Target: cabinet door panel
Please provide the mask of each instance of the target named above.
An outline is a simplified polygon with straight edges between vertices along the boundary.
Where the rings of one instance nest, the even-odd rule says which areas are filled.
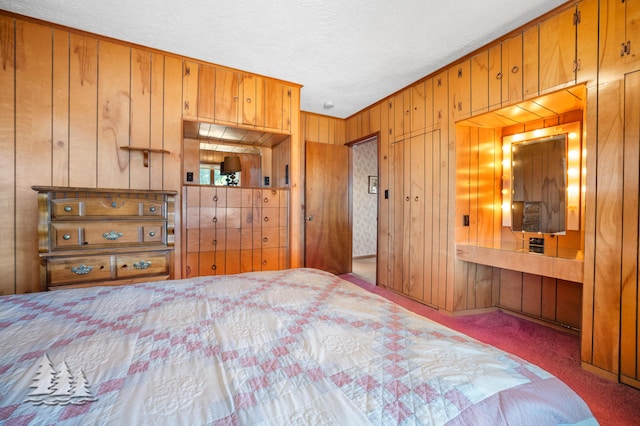
[[[257,116],[256,111],[260,108],[262,97],[262,93],[257,90],[257,86],[263,86],[256,80],[261,80],[261,78],[250,74],[244,74],[240,77],[241,79],[239,85],[239,96],[241,100],[240,104],[241,108],[241,123],[245,125],[254,126],[256,125],[256,118]],[[259,99],[255,96],[260,93]]]
[[[210,66],[201,66],[199,70],[198,101],[198,116],[202,118],[213,119],[214,117],[215,78],[215,68]]]
[[[198,117],[198,101],[199,65],[196,63],[184,61],[183,66],[183,80],[182,84],[183,102],[182,109],[183,107],[183,116],[192,117]]]
[[[522,66],[523,70],[523,98],[528,99],[538,96],[539,90],[538,72],[539,60],[538,52],[539,46],[538,33],[539,35],[538,26],[534,26],[526,30],[523,34],[523,62]]]
[[[215,115],[215,120],[224,123],[237,124],[238,120],[239,87],[238,76],[236,72],[218,68],[215,74],[215,97],[214,101]]]
[[[488,92],[489,100],[489,108],[492,109],[501,105],[502,99],[502,81],[503,77],[502,70],[502,45],[497,45],[489,49],[488,54],[488,67],[489,77],[488,86],[489,94]]]
[[[266,80],[264,84],[264,127],[279,130],[288,130],[288,126],[290,117],[285,117],[285,113],[289,111],[285,103],[289,99],[286,95],[286,90],[284,85],[276,81]]]
[[[470,88],[471,84],[470,73],[470,61],[468,60],[450,68],[449,72],[450,106],[452,114],[451,116],[454,122],[460,119],[469,117],[470,112],[470,102],[471,92]]]
[[[523,86],[523,38],[521,34],[504,42],[502,51],[503,53],[502,61],[503,67],[503,104],[514,103],[522,100]]]
[[[569,84],[575,82],[575,73],[574,68],[575,64],[576,42],[576,28],[574,24],[574,19],[576,11],[575,6],[562,11],[555,15],[540,23],[539,30],[540,32],[539,37],[540,43],[539,54],[540,92],[562,85]]]
[[[419,82],[411,87],[411,112],[410,116],[411,132],[417,132],[425,129],[426,107],[426,91],[425,82]]]
[[[489,85],[489,53],[487,49],[471,58],[471,109],[472,113],[482,112],[486,112],[488,107]]]

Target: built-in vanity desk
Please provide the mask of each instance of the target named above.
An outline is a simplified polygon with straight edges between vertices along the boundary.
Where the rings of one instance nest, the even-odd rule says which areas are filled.
[[[526,249],[513,247],[506,247],[499,243],[468,244],[460,243],[456,244],[456,258],[459,260],[515,271],[549,277],[573,282],[582,283],[584,273],[582,252],[570,249],[560,249],[558,255],[551,256],[530,252]]]

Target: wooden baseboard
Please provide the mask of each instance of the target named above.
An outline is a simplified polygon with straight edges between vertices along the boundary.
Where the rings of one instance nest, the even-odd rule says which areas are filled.
[[[584,362],[581,362],[581,367],[585,370],[590,372],[598,376],[606,379],[613,382],[619,382],[618,375],[609,371],[602,369],[591,364]]]
[[[620,382],[638,389],[640,389],[640,380],[621,375],[620,378]]]

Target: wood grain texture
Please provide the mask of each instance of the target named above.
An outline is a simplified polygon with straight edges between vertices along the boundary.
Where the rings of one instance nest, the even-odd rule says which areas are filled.
[[[640,71],[625,76],[625,87],[624,174],[624,196],[622,248],[621,291],[621,318],[620,369],[621,374],[636,380],[640,379],[639,359],[640,343],[640,332],[638,328],[638,307],[640,303],[638,270],[640,255],[638,248],[638,238],[640,214],[639,196],[640,188],[640,173],[638,165],[640,161],[640,99],[637,95],[640,91]]]
[[[97,186],[104,188],[125,188],[129,186],[130,161],[128,153],[118,147],[130,145],[131,94],[130,90],[131,76],[131,48],[114,43],[100,41],[99,46],[100,60],[98,70],[98,78],[100,82],[98,93],[98,122],[97,155],[99,159],[97,174]]]
[[[576,11],[576,6],[572,6],[548,18],[539,24],[539,70],[540,92],[544,92],[555,87],[575,83],[574,65],[576,45],[576,27],[574,23],[574,15]]]
[[[97,183],[97,170],[98,156],[97,152],[98,116],[98,41],[94,38],[70,33],[69,104],[69,185],[81,187],[95,187]]]
[[[343,146],[306,142],[306,161],[305,216],[313,218],[306,223],[305,230],[305,267],[315,267],[334,273],[340,273],[351,272],[351,248],[352,244],[350,226],[350,206],[349,193],[344,182],[349,181],[350,171],[349,149]],[[332,253],[328,257],[325,253]]]
[[[3,207],[0,211],[0,238],[3,242],[0,246],[0,270],[5,278],[0,285],[0,295],[15,293],[16,268],[15,247],[16,222],[15,207],[15,113],[15,22],[12,18],[0,15],[0,86],[0,188],[0,203]]]
[[[37,242],[33,237],[38,218],[37,205],[37,194],[31,190],[29,183],[34,180],[32,173],[36,173],[37,184],[51,184],[52,154],[52,80],[41,78],[41,75],[52,75],[52,32],[50,28],[32,23],[18,21],[16,25],[16,80],[15,85],[16,105],[15,158],[16,164],[29,164],[29,167],[17,167],[15,171],[16,180],[15,191],[16,211],[21,213],[16,216],[16,258],[29,260],[22,266],[16,280],[16,291],[20,293],[39,291],[39,260],[32,255],[37,252]]]

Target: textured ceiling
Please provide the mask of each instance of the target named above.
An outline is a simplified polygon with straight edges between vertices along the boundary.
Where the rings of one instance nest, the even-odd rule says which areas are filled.
[[[345,118],[562,4],[566,0],[452,0],[444,1],[424,0],[172,0],[0,0],[1,9],[129,42],[303,85],[301,93],[301,110]],[[334,103],[334,109],[323,109],[325,102]]]

